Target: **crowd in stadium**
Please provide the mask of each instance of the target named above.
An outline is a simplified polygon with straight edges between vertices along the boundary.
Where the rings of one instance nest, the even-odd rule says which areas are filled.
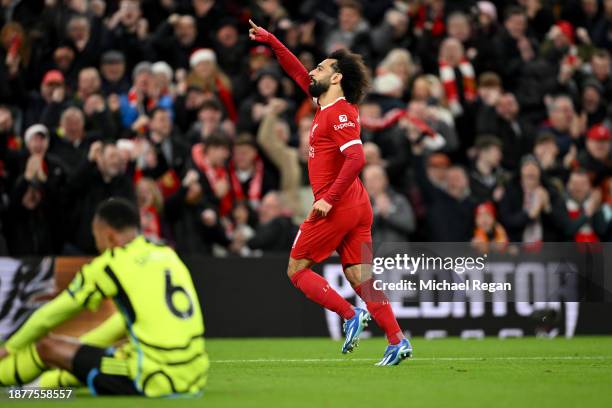
[[[233,1],[195,0],[1,0],[0,13],[0,254],[15,256],[57,254],[95,254],[90,224],[97,204],[111,196],[127,197],[139,205],[144,234],[170,242],[181,254],[236,254],[244,256],[273,251],[289,251],[298,226],[313,205],[307,171],[309,136],[315,105],[280,69],[270,48],[248,40],[249,17],[279,38],[310,71],[331,52],[344,46],[362,55],[371,71],[372,88],[360,106],[361,133],[367,164],[361,175],[374,207],[373,241],[471,241],[488,249],[510,242],[538,243],[549,241],[612,241],[612,181],[611,140],[612,112],[612,0],[524,0],[512,1],[376,0]]]

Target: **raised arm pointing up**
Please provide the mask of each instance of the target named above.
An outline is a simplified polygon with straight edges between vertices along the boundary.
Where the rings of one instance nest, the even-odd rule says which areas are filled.
[[[249,30],[249,36],[251,40],[257,41],[269,45],[272,49],[278,61],[283,69],[300,87],[306,94],[310,96],[308,88],[310,83],[310,78],[306,69],[294,54],[290,51],[272,34],[263,28],[258,26],[252,21],[252,20],[248,20],[251,26]]]

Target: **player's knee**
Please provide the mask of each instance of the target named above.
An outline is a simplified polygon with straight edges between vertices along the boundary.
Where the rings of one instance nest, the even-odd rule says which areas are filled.
[[[312,262],[308,260],[302,259],[296,259],[290,258],[289,261],[287,269],[287,274],[290,279],[291,279],[293,275],[294,275],[301,270],[310,267],[311,264],[312,266]]]
[[[291,260],[290,259],[287,269],[287,276],[291,279],[294,274],[298,272],[298,270],[296,264],[296,263]]]
[[[367,275],[366,271],[361,268],[361,265],[352,265],[354,266],[344,267],[344,273],[347,280],[348,280],[352,287],[356,287],[368,279],[368,275]]]
[[[44,337],[36,343],[36,350],[40,358],[43,362],[47,362],[52,360],[53,353],[55,348],[55,341],[48,337]]]

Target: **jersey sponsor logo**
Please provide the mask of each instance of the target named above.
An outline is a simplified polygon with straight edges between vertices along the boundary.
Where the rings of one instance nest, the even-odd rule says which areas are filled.
[[[347,122],[348,120],[348,119],[347,115],[343,114],[340,114],[338,118],[341,123]]]
[[[350,121],[349,121],[347,122],[346,122],[336,125],[333,126],[336,131],[344,129],[348,127],[356,127],[356,125],[354,122]]]

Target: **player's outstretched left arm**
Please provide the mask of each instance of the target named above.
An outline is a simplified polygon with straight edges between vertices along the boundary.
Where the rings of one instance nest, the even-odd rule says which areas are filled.
[[[14,352],[40,339],[50,331],[78,313],[84,307],[78,303],[65,291],[43,306],[31,315],[29,319],[23,324],[21,328],[8,339],[4,346],[7,352]],[[0,358],[4,357],[0,351]]]

